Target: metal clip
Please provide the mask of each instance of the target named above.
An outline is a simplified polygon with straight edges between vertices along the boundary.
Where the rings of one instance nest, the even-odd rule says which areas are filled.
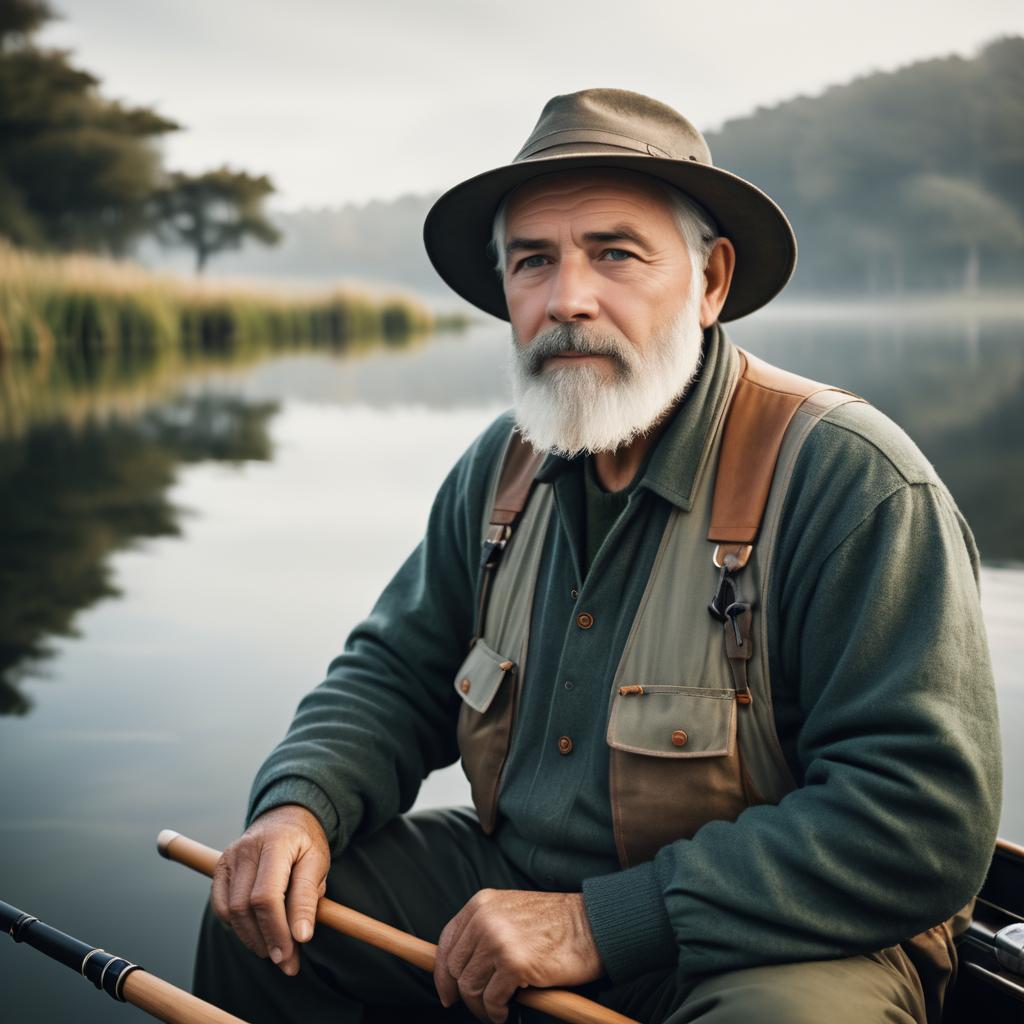
[[[723,563],[721,567],[717,588],[708,607],[709,613],[719,622],[725,622],[726,609],[735,602],[738,596],[735,583],[731,576],[732,570],[728,563]]]
[[[751,604],[735,601],[725,609],[723,620],[728,619],[732,626],[735,638],[736,647],[744,647],[744,636],[739,624],[739,619],[744,613],[750,609]]]
[[[494,568],[500,558],[500,556],[512,534],[511,525],[491,524],[486,537],[482,543],[481,566]]]

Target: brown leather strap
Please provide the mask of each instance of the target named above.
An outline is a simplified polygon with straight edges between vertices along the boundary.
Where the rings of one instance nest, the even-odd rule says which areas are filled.
[[[744,565],[750,554],[744,547],[752,544],[760,528],[780,448],[787,429],[798,408],[810,396],[822,391],[842,391],[775,367],[740,349],[741,369],[726,420],[718,465],[708,539],[719,544],[722,557],[733,553]]]
[[[748,603],[736,603],[731,606],[723,624],[726,655],[728,659],[733,679],[736,702],[745,705],[752,703],[752,696],[749,685],[747,670],[747,663],[752,656],[753,647],[752,642],[752,606]]]
[[[544,453],[538,453],[524,440],[517,430],[513,430],[503,454],[494,504],[490,515],[488,531],[483,543],[482,574],[477,602],[473,635],[470,640],[470,648],[483,633],[495,573],[514,526],[525,506],[536,475],[544,458]]]
[[[524,440],[518,431],[513,431],[506,446],[494,504],[490,519],[492,526],[513,525],[525,506],[535,476],[544,457],[544,453],[538,453]]]

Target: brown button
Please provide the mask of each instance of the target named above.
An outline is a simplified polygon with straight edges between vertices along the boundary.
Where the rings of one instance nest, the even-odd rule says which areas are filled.
[[[688,736],[686,732],[682,730],[675,730],[671,736],[671,741],[674,746],[680,747],[686,744],[688,740]]]
[[[572,587],[570,590],[570,595],[572,600],[576,600],[578,596],[578,591],[576,587]]]
[[[576,622],[579,627],[583,629],[587,629],[591,628],[594,622],[594,618],[590,613],[582,612],[576,618]]]
[[[460,683],[459,686],[460,691],[464,694],[469,692],[471,685],[469,678],[463,678]]]
[[[573,742],[569,736],[561,736],[558,741],[558,748],[561,754],[564,755],[571,753],[573,746]]]

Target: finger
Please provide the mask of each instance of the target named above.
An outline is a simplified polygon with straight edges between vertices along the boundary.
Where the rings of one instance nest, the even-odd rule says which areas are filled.
[[[215,915],[226,924],[229,924],[228,894],[229,890],[228,880],[229,876],[226,861],[222,855],[215,868],[211,888],[211,907]]]
[[[448,956],[453,943],[458,937],[462,929],[461,912],[450,920],[443,930],[439,939],[435,956],[434,977],[435,987],[442,1005],[449,1007],[459,1000],[458,984],[449,969]]]
[[[465,922],[458,935],[453,941],[447,955],[447,969],[450,976],[456,979],[460,979],[475,953],[480,941],[479,930],[473,917]]]
[[[248,948],[259,956],[266,957],[268,952],[252,908],[250,898],[257,871],[257,864],[251,853],[238,851],[229,860],[227,866],[229,878],[228,907],[228,919],[239,938]]]
[[[508,1016],[508,1004],[520,986],[514,974],[507,970],[497,969],[491,976],[482,994],[481,1000],[485,1011],[489,1019],[497,1024],[504,1024]]]
[[[326,876],[329,866],[329,860],[325,859],[319,851],[310,848],[293,865],[286,898],[286,911],[292,937],[299,942],[308,942],[314,934],[317,906],[326,889]]]
[[[458,981],[458,990],[463,1002],[474,1016],[481,1021],[490,1020],[483,1001],[483,994],[487,987],[494,972],[494,964],[483,956],[481,952],[472,957],[460,974]]]
[[[253,883],[250,900],[254,915],[270,957],[287,974],[295,974],[298,970],[298,958],[293,948],[293,942],[285,910],[285,894],[288,888],[292,865],[292,858],[286,849],[269,844],[262,846],[257,872]]]

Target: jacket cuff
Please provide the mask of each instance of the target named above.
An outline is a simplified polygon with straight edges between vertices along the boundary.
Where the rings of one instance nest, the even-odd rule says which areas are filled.
[[[647,972],[674,966],[678,958],[675,938],[652,863],[648,862],[632,868],[585,880],[583,884],[584,904],[597,948],[607,973],[613,982],[622,983]]]
[[[246,821],[246,828],[261,815],[277,807],[290,804],[296,804],[304,807],[317,817],[325,832],[330,847],[333,852],[339,840],[339,817],[331,801],[320,787],[307,779],[298,776],[279,778],[267,786],[252,803]]]

